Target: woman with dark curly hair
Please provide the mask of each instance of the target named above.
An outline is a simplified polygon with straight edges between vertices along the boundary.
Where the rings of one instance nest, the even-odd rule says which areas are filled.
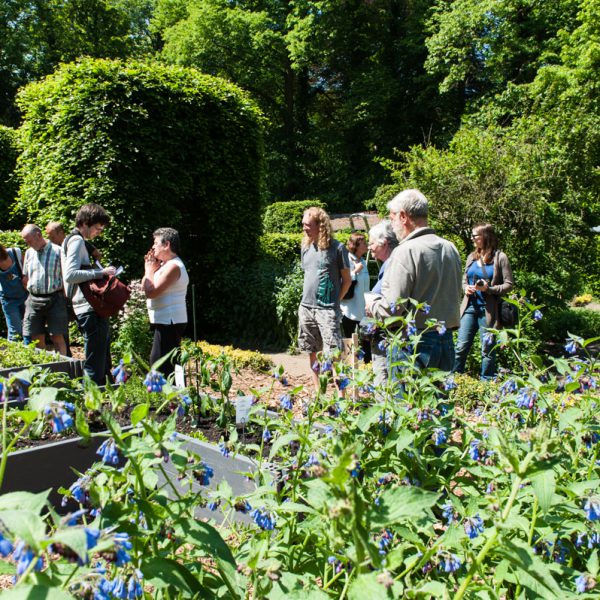
[[[480,332],[482,352],[481,379],[491,379],[496,375],[495,352],[495,339],[489,328],[498,329],[502,327],[499,311],[501,297],[509,293],[514,285],[511,267],[506,254],[498,249],[498,240],[492,224],[481,224],[474,227],[472,233],[475,249],[467,258],[463,279],[463,287],[465,294],[461,307],[461,319],[455,352],[455,361],[453,372],[464,373],[466,361],[477,331]]]

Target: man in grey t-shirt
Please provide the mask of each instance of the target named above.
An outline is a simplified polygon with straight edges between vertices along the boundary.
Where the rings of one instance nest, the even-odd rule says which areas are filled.
[[[303,293],[299,311],[299,327],[298,344],[301,352],[308,352],[314,384],[318,388],[318,377],[312,366],[316,359],[317,352],[322,351],[328,352],[333,349],[342,347],[342,340],[340,328],[340,301],[350,287],[351,281],[348,252],[344,246],[332,238],[330,218],[321,208],[311,207],[304,212],[302,223],[304,234],[302,245],[302,267],[304,271]]]

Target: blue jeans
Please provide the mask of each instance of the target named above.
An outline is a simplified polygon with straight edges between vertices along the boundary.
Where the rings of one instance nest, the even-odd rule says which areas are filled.
[[[484,307],[476,307],[470,302],[462,316],[458,333],[456,348],[456,358],[452,372],[464,373],[468,355],[478,330],[480,334],[482,351],[481,362],[481,379],[491,379],[496,376],[495,353],[495,342],[486,344],[484,341],[484,337],[487,332],[487,321]]]
[[[439,335],[436,331],[427,331],[421,335],[421,338],[417,347],[417,365],[421,368],[438,369],[444,371],[451,371],[454,364],[455,356],[452,332],[446,331],[443,335]],[[406,357],[405,351],[394,348],[392,352],[391,361],[391,365]],[[391,378],[396,382],[401,369],[401,365],[391,366]]]
[[[110,366],[111,368],[110,355],[110,337],[109,322],[107,318],[100,317],[94,312],[89,312],[84,314],[76,316],[77,324],[84,338],[85,354],[84,371],[86,376],[90,377],[93,381],[99,385],[105,385],[107,376],[111,381]]]
[[[22,337],[22,328],[25,309],[25,298],[19,300],[7,299],[3,298],[1,302],[2,304],[2,309],[5,316],[8,334],[7,336],[9,341],[16,341]]]

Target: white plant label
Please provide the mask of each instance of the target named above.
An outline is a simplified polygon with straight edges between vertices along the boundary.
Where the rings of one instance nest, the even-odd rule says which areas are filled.
[[[249,413],[253,403],[253,396],[238,396],[235,403],[236,409],[236,424],[245,424],[248,420]]]

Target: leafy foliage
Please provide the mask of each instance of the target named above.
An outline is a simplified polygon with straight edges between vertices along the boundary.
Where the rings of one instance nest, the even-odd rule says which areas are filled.
[[[263,218],[263,227],[265,233],[302,233],[302,217],[305,210],[313,206],[326,210],[326,205],[318,200],[303,200],[299,201],[276,202],[269,205],[265,210]]]
[[[193,342],[187,342],[198,347],[204,355],[210,358],[217,358],[223,354],[227,355],[234,367],[239,369],[246,368],[261,372],[268,371],[274,365],[269,357],[257,351],[243,350],[234,347],[230,345],[226,346],[214,345],[204,341],[199,341],[194,344]]]
[[[148,63],[88,59],[61,67],[55,74],[22,90],[19,102],[24,113],[23,134],[24,151],[18,162],[22,183],[18,205],[34,220],[58,219],[70,222],[81,203],[93,201],[103,205],[112,216],[111,232],[104,250],[109,260],[124,265],[129,278],[141,275],[144,254],[152,243],[151,232],[159,226],[173,226],[181,233],[184,259],[193,282],[197,284],[200,305],[204,306],[209,283],[223,264],[245,264],[254,256],[261,209],[260,191],[262,165],[261,114],[247,95],[233,85],[188,69]]]
[[[6,127],[0,125],[0,201],[1,229],[7,229],[18,225],[11,214],[11,210],[18,192],[18,180],[16,174],[16,165],[19,152],[18,139],[18,133],[16,130]]]

